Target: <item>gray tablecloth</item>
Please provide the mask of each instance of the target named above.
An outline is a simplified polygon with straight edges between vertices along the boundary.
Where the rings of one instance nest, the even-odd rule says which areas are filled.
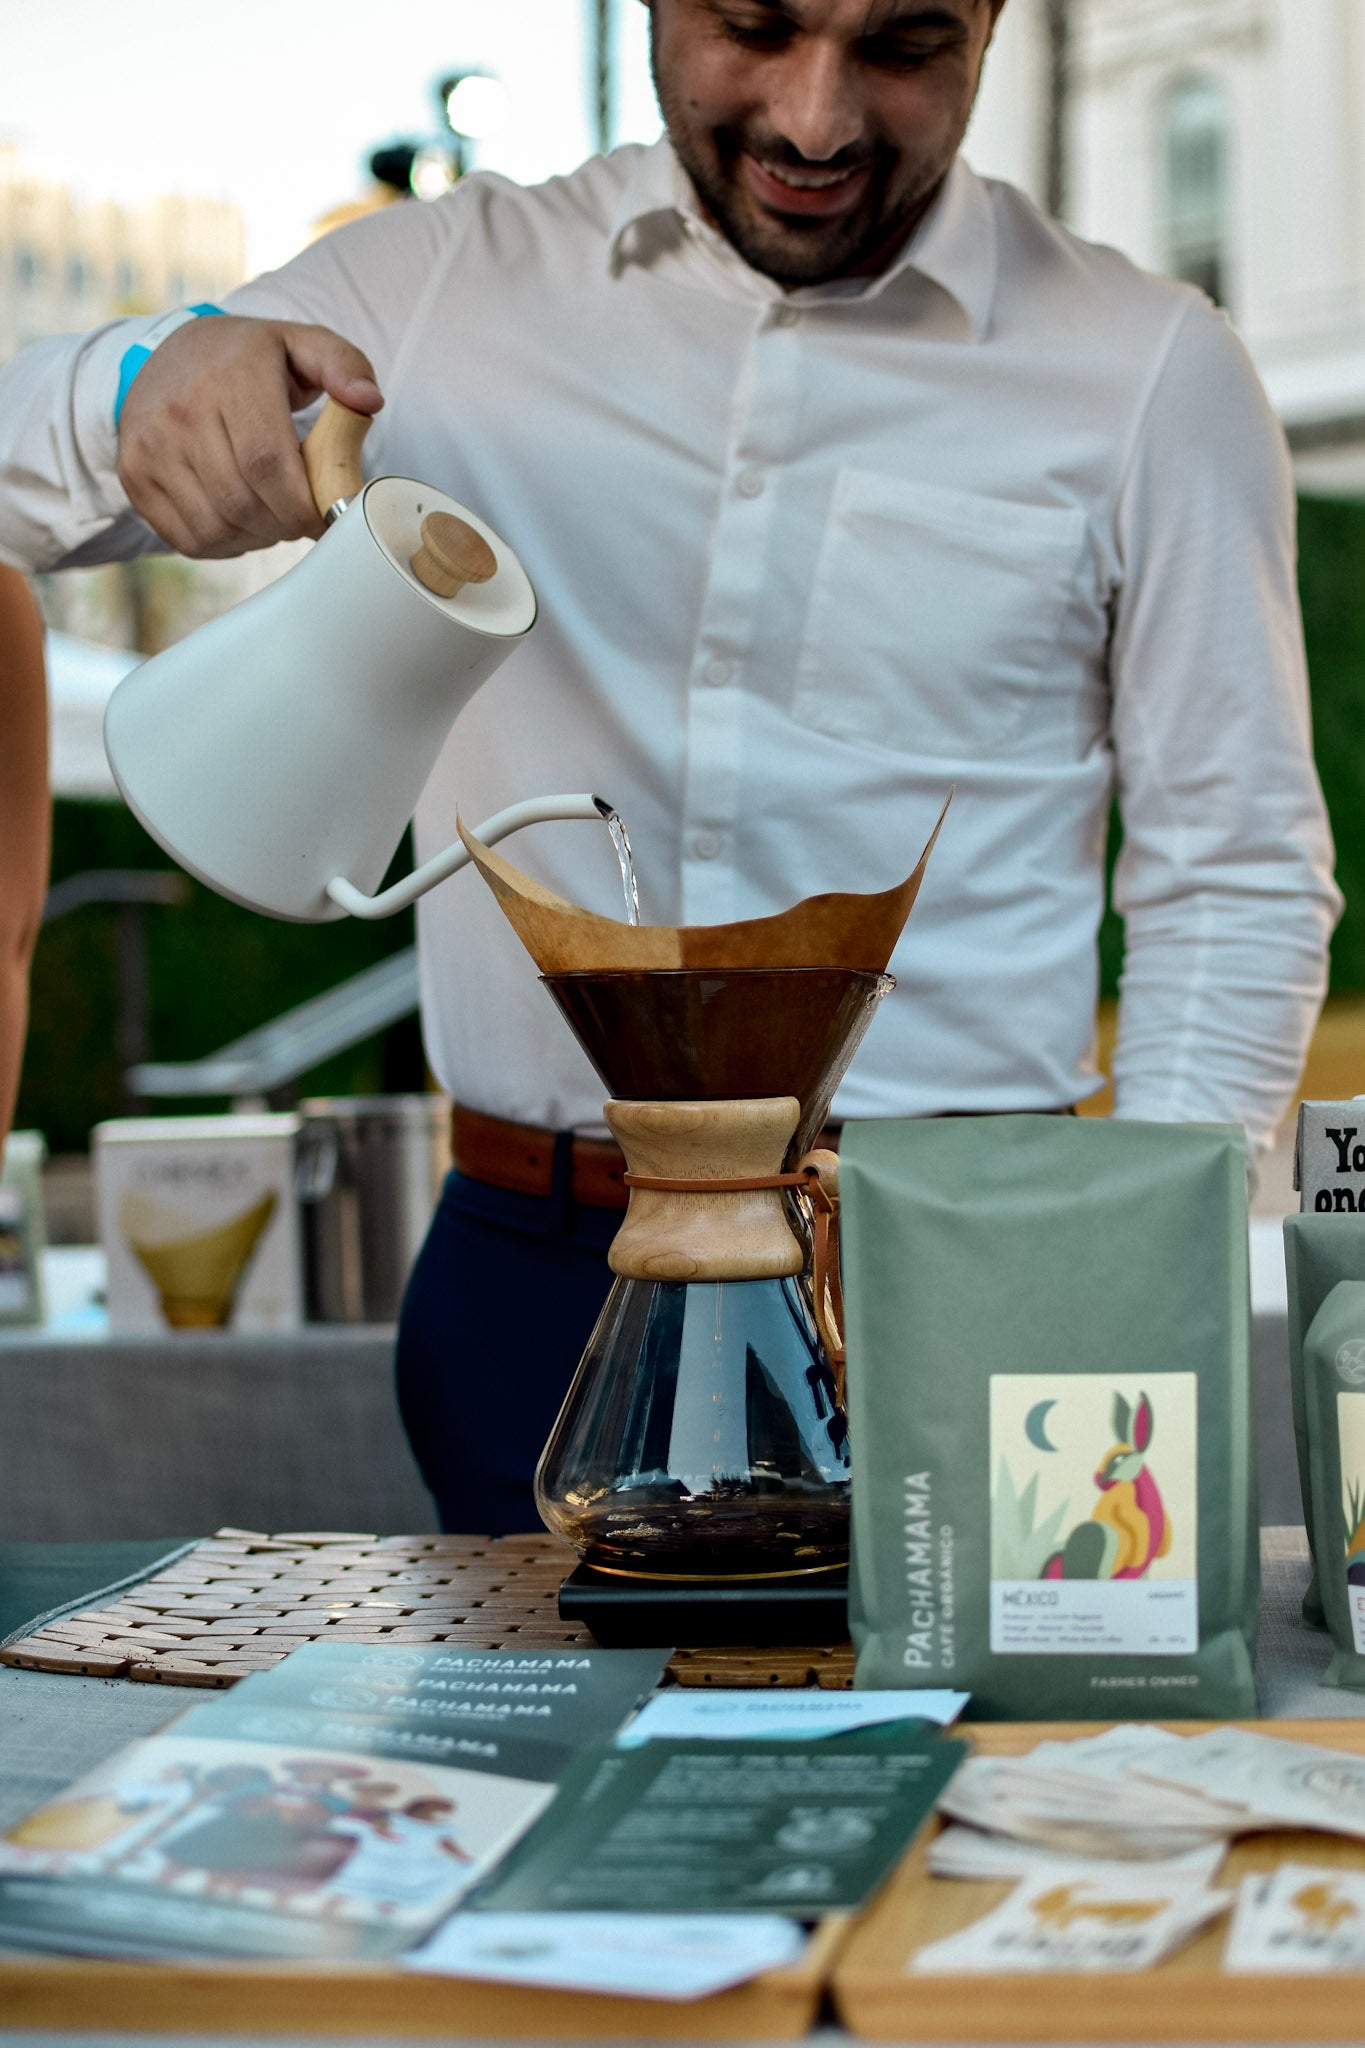
[[[0,1539],[58,1542],[159,1537],[174,1531],[211,1532],[215,1527],[352,1529],[384,1534],[433,1532],[435,1512],[403,1434],[393,1384],[394,1330],[384,1326],[315,1326],[276,1339],[200,1332],[162,1339],[104,1338],[77,1340],[11,1333],[0,1342]]]

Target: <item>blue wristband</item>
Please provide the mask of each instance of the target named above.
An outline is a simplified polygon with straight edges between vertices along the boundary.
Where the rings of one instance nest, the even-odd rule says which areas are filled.
[[[140,342],[129,347],[121,358],[118,386],[113,409],[113,423],[117,429],[127,395],[135,378],[152,353],[172,333],[192,319],[222,314],[222,308],[206,302],[169,313],[156,322]]]

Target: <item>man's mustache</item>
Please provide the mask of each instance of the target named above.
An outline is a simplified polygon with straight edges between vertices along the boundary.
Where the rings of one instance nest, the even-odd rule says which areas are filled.
[[[746,153],[781,168],[844,173],[861,169],[875,161],[876,151],[872,148],[842,150],[826,158],[814,159],[807,157],[782,138],[757,136],[730,129],[716,130],[718,143],[730,154]]]

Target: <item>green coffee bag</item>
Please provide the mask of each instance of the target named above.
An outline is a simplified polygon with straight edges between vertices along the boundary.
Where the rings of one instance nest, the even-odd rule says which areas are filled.
[[[1339,1282],[1365,1280],[1365,1219],[1359,1215],[1311,1212],[1286,1217],[1284,1224],[1288,1307],[1289,1362],[1294,1431],[1304,1515],[1310,1550],[1315,1550],[1315,1514],[1305,1395],[1304,1350],[1306,1333],[1321,1307]],[[1316,1559],[1302,1605],[1303,1620],[1311,1627],[1326,1627]]]
[[[1313,1511],[1313,1540],[1322,1604],[1336,1649],[1323,1679],[1326,1684],[1365,1691],[1365,1281],[1339,1281],[1314,1315],[1302,1346],[1302,1384]]]
[[[840,1148],[840,1190],[853,1477],[852,1617],[859,1686],[960,1686],[982,1718],[1238,1717],[1256,1712],[1252,1670],[1259,1586],[1250,1392],[1246,1164],[1241,1130],[1030,1116],[985,1117],[849,1125]]]

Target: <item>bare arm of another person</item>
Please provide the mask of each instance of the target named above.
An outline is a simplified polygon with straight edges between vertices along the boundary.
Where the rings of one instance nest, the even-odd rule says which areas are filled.
[[[42,620],[35,601],[22,575],[0,566],[0,1145],[9,1131],[16,1098],[27,1019],[29,967],[40,924],[47,880],[49,847],[48,730]]]

